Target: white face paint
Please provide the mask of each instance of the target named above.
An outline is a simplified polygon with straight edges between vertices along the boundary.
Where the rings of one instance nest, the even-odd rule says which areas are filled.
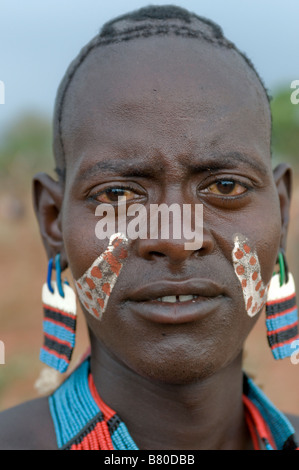
[[[107,306],[109,298],[128,255],[127,249],[129,241],[121,232],[111,235],[107,249],[98,257],[88,269],[75,283],[78,295],[84,307],[91,315],[100,320]]]
[[[252,250],[249,240],[243,234],[236,234],[234,237],[234,247],[232,252],[232,256],[235,272],[238,278],[242,288],[245,307],[247,314],[251,317],[255,316],[261,309],[264,305],[267,299],[267,294],[269,286],[264,284],[261,275],[261,270],[258,257],[256,251]]]

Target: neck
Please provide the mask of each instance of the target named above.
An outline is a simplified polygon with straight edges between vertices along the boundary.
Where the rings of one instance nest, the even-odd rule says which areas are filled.
[[[141,449],[180,449],[217,450],[226,449],[239,450],[251,448],[251,440],[245,422],[242,398],[242,387],[243,379],[241,354],[230,364],[210,377],[199,380],[191,384],[176,385],[158,382],[142,377],[113,357],[101,346],[97,340],[92,340],[91,370],[96,387],[103,401],[115,411],[126,425],[137,446]]]

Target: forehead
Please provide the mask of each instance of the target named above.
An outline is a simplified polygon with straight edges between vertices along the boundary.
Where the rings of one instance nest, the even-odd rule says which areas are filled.
[[[269,108],[265,94],[255,74],[235,51],[189,38],[165,38],[153,37],[100,47],[91,52],[79,68],[73,78],[67,92],[62,115],[62,133],[67,161],[71,158],[80,158],[88,152],[96,152],[99,147],[136,147],[156,148],[168,152],[175,147],[177,152],[185,152],[187,143],[189,148],[196,147],[196,151],[216,146],[220,150],[224,146],[234,143],[241,148],[248,146],[258,154],[265,158],[269,158],[271,129]]]

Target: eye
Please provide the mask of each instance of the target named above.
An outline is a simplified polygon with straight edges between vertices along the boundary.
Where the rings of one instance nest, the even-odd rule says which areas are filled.
[[[211,193],[216,195],[225,196],[225,195],[230,196],[235,196],[240,195],[246,192],[248,188],[244,185],[237,182],[233,180],[227,179],[228,180],[222,179],[224,180],[219,180],[216,182],[210,185],[205,189],[202,191],[206,193]]]
[[[126,187],[110,187],[93,196],[98,202],[110,204],[112,203],[125,202],[130,201],[137,197],[138,197],[138,195],[133,189]]]

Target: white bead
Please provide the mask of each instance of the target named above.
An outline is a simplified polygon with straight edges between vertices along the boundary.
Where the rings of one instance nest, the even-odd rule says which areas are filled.
[[[51,293],[48,287],[47,283],[44,284],[42,290],[42,303],[49,306],[64,312],[69,313],[76,316],[76,296],[74,290],[67,284],[62,284],[64,295],[62,298],[59,293],[56,281],[51,281],[51,285],[55,293]]]
[[[295,293],[295,285],[293,277],[291,273],[288,274],[289,278],[288,283],[284,284],[280,287],[280,277],[279,272],[272,277],[270,284],[269,291],[268,289],[267,301],[274,301],[283,299],[292,295]]]

